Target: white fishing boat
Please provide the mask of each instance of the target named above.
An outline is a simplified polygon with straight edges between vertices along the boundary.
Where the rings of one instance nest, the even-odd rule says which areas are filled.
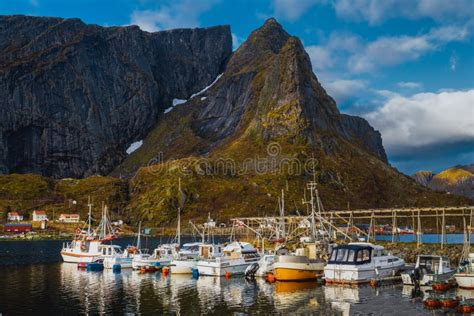
[[[171,264],[170,269],[171,274],[191,274],[193,269],[197,267],[197,262],[199,261],[198,256],[199,258],[199,250],[201,245],[205,244],[201,242],[196,242],[194,243],[188,243],[184,244],[180,250],[179,250],[177,258],[175,258]]]
[[[460,288],[469,289],[474,289],[474,253],[470,253],[465,263],[459,266],[458,272],[455,273],[454,276],[457,283]]]
[[[441,282],[446,281],[451,278],[455,274],[456,270],[451,267],[450,263],[448,258],[444,256],[430,255],[419,255],[416,262],[415,269],[402,273],[402,278],[403,284],[408,285],[414,285],[414,280],[418,279],[421,286],[429,285],[434,282]]]
[[[237,241],[229,244],[222,249],[222,255],[212,257],[208,259],[204,259],[205,257],[197,262],[197,268],[200,275],[219,276],[223,276],[229,273],[233,275],[238,274],[244,274],[244,273],[248,266],[259,261],[261,257],[257,250],[249,243],[245,242],[237,242]]]
[[[102,220],[98,227],[94,230],[91,227],[92,216],[91,218],[92,205],[89,200],[89,212],[86,227],[77,229],[74,237],[72,241],[68,243],[64,243],[60,253],[64,262],[77,263],[83,262],[88,263],[92,262],[97,259],[102,255],[102,251],[101,246],[104,242],[113,240],[117,237],[118,231],[112,229],[108,223],[107,216],[107,207],[104,207]]]
[[[122,269],[132,268],[132,262],[133,258],[127,250],[123,251],[121,247],[117,245],[100,245],[101,252],[101,256],[99,257],[103,259],[103,264],[105,269],[112,269],[119,265],[121,270]]]
[[[345,284],[358,284],[367,283],[374,279],[382,278],[396,275],[405,268],[405,263],[403,259],[394,256],[387,253],[384,247],[367,243],[350,243],[346,245],[341,245],[333,248],[330,258],[324,269],[324,274],[326,283]]]
[[[169,266],[175,256],[177,252],[178,245],[174,244],[164,244],[159,246],[154,250],[153,254],[146,254],[142,253],[134,255],[132,262],[132,268],[136,270],[143,268],[150,267],[161,268],[165,266]]]

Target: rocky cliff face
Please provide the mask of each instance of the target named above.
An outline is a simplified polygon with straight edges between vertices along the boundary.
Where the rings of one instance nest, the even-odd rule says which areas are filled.
[[[212,86],[168,112],[146,138],[142,147],[132,154],[114,171],[115,175],[130,175],[130,202],[128,206],[135,219],[143,218],[156,223],[169,223],[176,215],[175,207],[180,199],[176,189],[179,176],[187,199],[182,214],[185,218],[205,218],[209,212],[221,220],[240,215],[245,216],[273,214],[280,190],[285,187],[285,200],[289,207],[288,214],[305,213],[301,200],[306,182],[315,177],[319,190],[327,209],[338,209],[377,207],[427,206],[465,203],[464,199],[433,192],[420,186],[388,165],[380,134],[362,118],[341,114],[334,101],[326,92],[312,71],[311,63],[299,39],[288,34],[273,18],[252,34],[231,57],[224,72]]]
[[[30,172],[56,177],[80,177],[98,173],[107,173],[126,157],[125,149],[133,142],[143,138],[171,104],[174,98],[185,99],[210,84],[223,69],[232,52],[230,30],[228,26],[220,26],[206,29],[184,29],[152,33],[144,32],[135,26],[125,27],[103,27],[88,25],[77,19],[42,18],[19,16],[1,16],[0,21],[0,126],[0,171],[4,173],[21,173]]]
[[[380,133],[376,131],[362,118],[341,114],[337,108],[335,101],[327,94],[312,71],[310,60],[299,39],[288,34],[275,19],[269,19],[263,26],[252,33],[230,59],[222,76],[206,91],[192,98],[166,115],[152,134],[148,143],[138,154],[126,161],[118,170],[127,173],[131,173],[161,152],[165,159],[207,154],[222,144],[241,139],[267,143],[273,140],[282,140],[286,143],[304,142],[327,154],[335,154],[341,142],[349,142],[355,144],[358,148],[386,163],[387,161]],[[141,156],[141,161],[135,161]]]

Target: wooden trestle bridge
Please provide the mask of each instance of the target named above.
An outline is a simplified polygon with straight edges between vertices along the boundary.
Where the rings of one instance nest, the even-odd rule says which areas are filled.
[[[362,237],[370,241],[374,241],[377,225],[388,225],[391,230],[387,233],[392,235],[392,242],[398,241],[400,232],[398,228],[399,224],[412,227],[413,241],[416,241],[418,245],[422,244],[422,235],[428,231],[427,220],[430,221],[430,233],[437,233],[441,235],[440,242],[442,248],[447,241],[447,226],[454,223],[459,224],[464,222],[464,234],[468,230],[473,232],[474,218],[474,206],[467,206],[463,207],[443,207],[379,209],[320,211],[316,213],[317,227],[323,227],[332,238],[342,238],[350,240],[354,240]],[[258,238],[274,239],[279,238],[298,238],[302,236],[307,236],[310,223],[315,218],[310,215],[304,216],[299,215],[291,216],[281,214],[281,216],[253,217],[241,217],[232,219],[234,226],[245,230],[254,232]],[[368,229],[362,229],[357,224],[364,224]]]

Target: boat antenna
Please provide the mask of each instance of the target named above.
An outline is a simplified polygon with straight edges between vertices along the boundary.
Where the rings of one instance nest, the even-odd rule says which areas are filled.
[[[138,229],[137,244],[137,249],[139,250],[141,246],[141,228],[142,220],[141,222],[140,220]]]

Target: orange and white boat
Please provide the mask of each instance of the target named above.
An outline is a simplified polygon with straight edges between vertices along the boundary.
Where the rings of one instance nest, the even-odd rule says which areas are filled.
[[[273,271],[274,269],[274,275],[277,281],[296,281],[315,280],[322,276],[325,264],[322,260],[310,259],[310,256],[304,255],[305,248],[297,249],[296,254],[291,254],[284,248],[278,250],[274,258]]]
[[[78,228],[72,241],[68,243],[64,243],[60,253],[64,262],[76,263],[85,262],[90,263],[102,256],[102,247],[103,242],[110,241],[116,238],[118,231],[112,229],[107,218],[107,207],[104,207],[102,220],[97,229],[93,230],[91,228],[91,214],[92,204],[89,203],[89,213],[87,227],[83,228]]]
[[[324,268],[324,262],[312,262],[309,258],[305,256],[293,255],[284,255],[280,256],[275,256],[274,269],[274,274],[277,281],[294,281],[315,280],[323,274]]]

